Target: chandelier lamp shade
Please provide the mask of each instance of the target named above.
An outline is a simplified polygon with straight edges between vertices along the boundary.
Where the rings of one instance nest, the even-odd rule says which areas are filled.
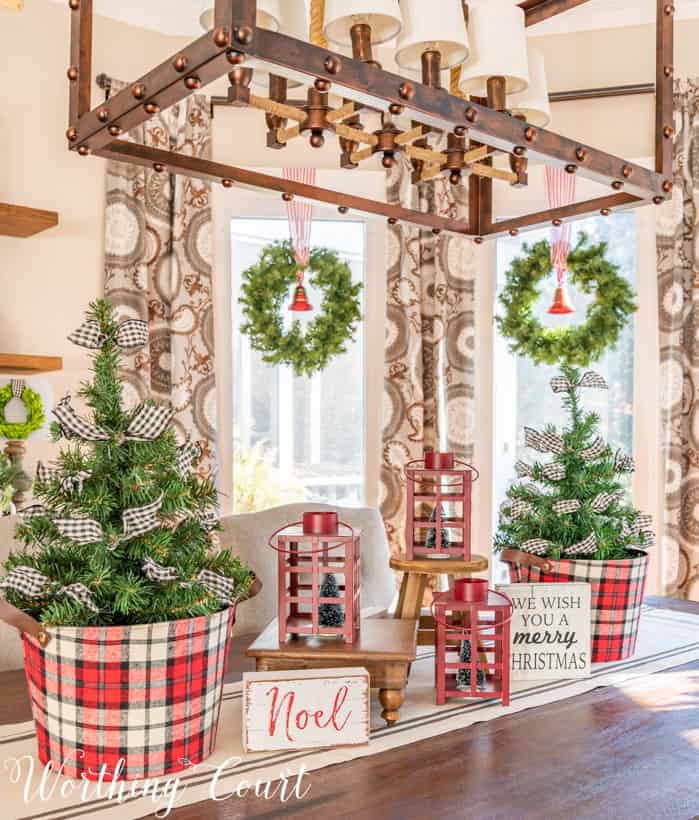
[[[519,117],[536,127],[545,128],[551,122],[551,113],[544,55],[539,50],[532,47],[528,47],[529,86],[526,90],[513,95],[508,101],[508,107],[513,116]]]
[[[257,0],[256,26],[274,31],[279,31],[281,27],[282,13],[281,9],[282,1],[285,6],[290,3],[290,0]],[[201,0],[201,6],[200,23],[204,31],[210,31],[214,26],[214,0]]]
[[[500,110],[505,108],[505,95],[520,93],[529,87],[529,73],[524,10],[509,0],[476,0],[469,4],[469,29],[471,49],[471,57],[461,70],[461,91],[469,95],[488,98],[490,106]]]
[[[427,85],[436,86],[440,84],[440,70],[450,69],[463,63],[469,55],[468,38],[462,7],[459,0],[432,0],[429,14],[425,13],[425,0],[402,0],[401,7],[403,18],[403,25],[397,42],[396,63],[402,68],[412,72],[422,71],[422,81]]]
[[[444,232],[482,241],[543,226],[564,225],[590,214],[606,215],[652,202],[659,205],[672,197],[674,4],[656,0],[655,94],[655,161],[652,169],[547,129],[550,118],[543,58],[527,46],[526,29],[590,0],[333,0],[204,0],[199,10],[204,33],[124,88],[93,106],[93,0],[67,0],[71,22],[71,44],[67,76],[69,87],[67,147],[82,157],[93,155],[220,184],[229,189],[241,186],[276,191],[287,203],[294,198],[385,218],[392,224],[403,222],[437,234]],[[376,157],[388,169],[402,156],[413,164],[413,184],[440,177],[468,188],[468,217],[441,215],[238,166],[120,139],[150,118],[226,76],[229,86],[224,102],[234,107],[255,109],[266,120],[266,147],[282,151],[299,138],[308,140],[309,150],[335,142],[339,166],[350,172]],[[586,178],[608,189],[592,199],[568,202],[513,217],[497,218],[494,188],[506,184],[515,188],[527,186],[530,161]],[[391,50],[398,68],[385,71],[374,58],[373,46],[383,43]],[[296,6],[310,9],[310,18],[295,18]],[[441,86],[440,72],[449,73],[449,90]],[[254,135],[236,132],[236,142]],[[447,138],[440,144],[434,138],[440,133]]]

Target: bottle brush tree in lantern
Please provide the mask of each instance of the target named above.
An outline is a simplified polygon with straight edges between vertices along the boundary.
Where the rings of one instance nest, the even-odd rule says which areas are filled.
[[[471,685],[471,669],[459,669],[457,673],[456,683],[458,689],[470,689]],[[471,641],[467,639],[461,642],[459,659],[461,663],[471,663]],[[479,687],[483,686],[485,679],[483,671],[479,668],[477,671],[477,684]]]
[[[430,528],[426,536],[425,546],[430,549],[434,549],[436,545],[436,528]],[[449,547],[450,541],[448,533],[445,528],[441,528],[440,534],[441,546],[444,550]],[[430,521],[435,522],[437,518],[435,505],[430,516]],[[442,506],[441,517],[444,520],[445,516],[444,508]]]
[[[324,603],[319,605],[319,621],[321,626],[328,627],[340,627],[344,625],[345,616],[342,604]],[[320,598],[341,598],[340,593],[335,574],[329,573],[324,576],[320,590]]]

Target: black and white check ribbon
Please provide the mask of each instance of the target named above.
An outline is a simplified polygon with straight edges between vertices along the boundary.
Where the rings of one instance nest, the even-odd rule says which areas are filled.
[[[11,379],[10,383],[11,387],[11,393],[13,398],[21,399],[25,384],[24,380],[20,379]]]
[[[67,438],[77,437],[85,441],[102,441],[110,439],[110,435],[106,432],[95,425],[78,416],[71,404],[70,396],[66,395],[56,406],[53,412],[58,421],[64,436]]]
[[[19,511],[20,517],[27,520],[40,517],[50,517],[50,511],[45,506],[38,504],[34,504]]]
[[[73,492],[82,493],[84,482],[91,477],[91,472],[87,471],[80,471],[64,478],[61,483],[61,489],[63,493],[68,494]]]
[[[158,438],[170,424],[174,416],[175,411],[169,407],[147,403],[140,406],[129,424],[124,436],[124,440],[147,441],[152,441]]]
[[[551,433],[546,432],[542,433],[535,430],[533,428],[525,427],[525,445],[543,453],[547,453],[562,454],[565,450],[565,443],[562,437]]]
[[[0,588],[11,590],[27,598],[38,598],[44,595],[46,586],[48,582],[47,577],[34,568],[22,565],[14,568],[0,585]]]
[[[582,450],[580,454],[585,461],[591,461],[599,458],[607,451],[608,447],[605,441],[601,437],[597,436],[594,441],[589,447]]]
[[[133,319],[127,319],[120,324],[114,336],[114,340],[117,345],[124,349],[140,348],[146,345],[148,341],[148,326],[145,321]],[[68,340],[75,344],[88,349],[100,349],[108,337],[101,332],[99,323],[94,320],[88,320],[68,336]]]
[[[518,499],[514,499],[510,505],[510,515],[513,520],[517,520],[533,512],[533,506],[529,502]]]
[[[177,511],[167,516],[160,518],[161,525],[166,529],[173,531],[177,529],[182,523],[191,517],[188,513],[181,511]]]
[[[613,494],[603,491],[596,495],[590,504],[591,509],[597,512],[604,512],[613,502],[617,500],[617,494]]]
[[[594,554],[597,550],[597,543],[595,533],[590,533],[585,539],[569,547],[565,547],[563,551],[567,555],[589,555]]]
[[[577,383],[573,384],[565,377],[561,376],[553,378],[550,383],[554,393],[564,392],[573,389],[583,387],[589,388],[608,389],[608,385],[602,376],[592,371],[587,371]]]
[[[230,604],[233,600],[235,588],[235,583],[230,579],[208,570],[204,569],[196,576],[196,581],[210,592],[214,594],[223,604]]]
[[[633,458],[625,454],[620,450],[617,450],[614,460],[614,471],[622,473],[631,472],[635,472],[635,463]]]
[[[198,519],[203,529],[209,532],[213,530],[218,526],[219,518],[216,510],[211,507],[198,515]]]
[[[36,479],[41,483],[48,483],[52,479],[54,474],[54,470],[45,465],[42,461],[38,461],[36,471]]]
[[[570,514],[579,510],[581,506],[581,502],[576,499],[565,499],[557,502],[552,505],[552,510],[558,514]]]
[[[544,539],[536,538],[528,540],[521,544],[520,549],[525,552],[535,555],[541,556],[545,556],[550,548],[554,546],[553,543]]]
[[[542,469],[542,474],[544,478],[553,481],[561,481],[565,479],[566,475],[566,471],[565,466],[554,462],[546,465]]]
[[[61,535],[79,544],[83,545],[95,543],[101,541],[104,537],[104,532],[100,523],[92,519],[86,518],[58,518],[52,521],[59,531]]]
[[[95,613],[100,611],[94,602],[89,589],[83,583],[74,583],[60,588],[55,595],[65,595],[71,598],[86,608]]]
[[[151,580],[157,582],[169,582],[176,581],[179,577],[176,568],[163,566],[159,564],[148,555],[142,565],[143,573]]]
[[[163,503],[163,495],[162,493],[153,501],[140,507],[123,510],[122,517],[124,534],[122,540],[125,541],[152,531],[160,527],[160,521],[158,517],[158,513]]]
[[[534,470],[532,466],[521,460],[518,460],[515,464],[515,470],[519,478],[528,477],[534,477]]]
[[[201,456],[201,448],[199,444],[191,441],[188,436],[186,442],[177,449],[176,464],[178,470],[181,475],[186,476],[191,470],[194,464]]]

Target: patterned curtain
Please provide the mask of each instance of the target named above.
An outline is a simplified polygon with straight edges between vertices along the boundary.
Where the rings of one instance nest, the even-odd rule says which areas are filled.
[[[699,79],[675,81],[675,106],[674,191],[672,200],[659,208],[657,234],[663,447],[665,466],[665,484],[664,537],[662,561],[666,594],[685,599],[699,600],[699,395],[699,276],[697,210],[699,202]]]
[[[212,221],[209,183],[110,160],[107,169],[107,185],[105,261],[105,294],[124,314],[148,321],[150,329],[149,347],[125,359],[123,377],[134,402],[147,394],[176,408],[175,424],[183,440],[188,435],[201,446],[203,455],[199,469],[201,477],[216,477],[215,429],[216,411],[214,361],[214,320],[212,298]],[[152,147],[208,158],[210,154],[210,115],[206,97],[196,96],[167,110],[130,133],[128,138]]]
[[[467,460],[472,459],[474,434],[474,312],[475,254],[473,242],[446,233],[435,237],[432,232],[399,224],[389,227],[384,397],[383,455],[381,478],[381,510],[393,555],[404,551],[405,503],[406,491],[404,469],[410,460],[422,457],[425,449],[453,451]],[[443,177],[414,186],[410,184],[411,166],[406,162],[397,164],[387,175],[387,197],[389,202],[401,202],[419,210],[462,219],[467,217],[468,197],[465,186],[452,186]]]

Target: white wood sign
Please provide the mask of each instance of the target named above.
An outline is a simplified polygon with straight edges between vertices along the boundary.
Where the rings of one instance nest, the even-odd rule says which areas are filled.
[[[509,596],[513,603],[513,616],[510,625],[510,671],[512,680],[550,680],[588,677],[590,672],[591,629],[590,612],[591,588],[589,583],[551,583],[497,585],[497,589]]]
[[[364,745],[369,742],[370,706],[369,674],[365,668],[341,668],[331,669],[253,672],[243,674],[243,747],[248,752]]]

